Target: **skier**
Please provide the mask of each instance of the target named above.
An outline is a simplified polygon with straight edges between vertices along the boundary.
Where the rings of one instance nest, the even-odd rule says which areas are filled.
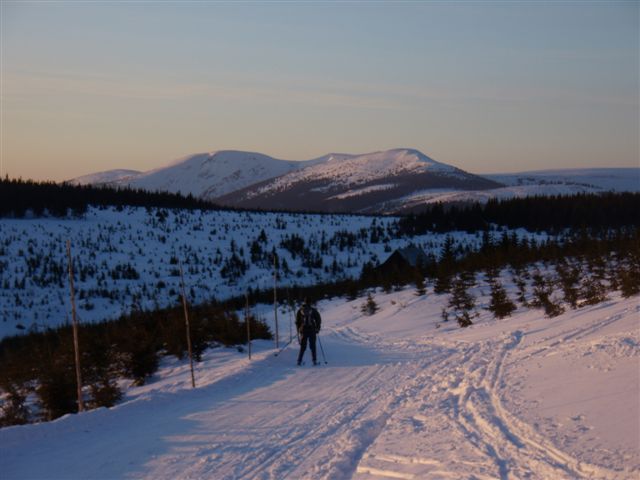
[[[311,306],[307,298],[305,298],[303,304],[296,314],[296,326],[300,343],[300,349],[296,365],[301,366],[303,356],[309,341],[313,364],[316,365],[318,364],[316,356],[316,336],[319,332],[321,327],[321,318],[319,312],[315,308]]]

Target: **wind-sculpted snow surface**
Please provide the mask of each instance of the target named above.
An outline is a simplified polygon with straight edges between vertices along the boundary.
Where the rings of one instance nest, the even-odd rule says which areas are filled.
[[[197,390],[190,389],[187,364],[175,360],[167,361],[150,384],[129,390],[126,401],[117,407],[68,416],[47,424],[0,429],[0,467],[5,479],[39,478],[258,479],[460,479],[631,479],[640,476],[640,442],[638,437],[640,345],[638,298],[613,300],[546,320],[539,311],[519,311],[512,318],[498,321],[483,313],[467,330],[439,320],[442,296],[415,297],[413,290],[375,296],[381,310],[372,316],[361,316],[362,299],[351,302],[336,300],[319,304],[325,324],[321,337],[328,365],[294,367],[296,350],[292,345],[275,358],[272,343],[256,342],[252,361],[232,349],[209,350],[196,368]]]

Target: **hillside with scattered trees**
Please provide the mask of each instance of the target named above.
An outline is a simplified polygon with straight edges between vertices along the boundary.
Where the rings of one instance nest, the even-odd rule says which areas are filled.
[[[640,293],[639,194],[519,199],[482,205],[433,206],[424,212],[404,217],[378,217],[350,215],[220,210],[178,196],[92,189],[91,195],[106,195],[102,201],[73,203],[82,188],[5,181],[0,190],[5,199],[10,198],[7,183],[24,193],[31,189],[35,196],[6,208],[0,224],[0,308],[3,338],[0,344],[0,388],[3,396],[2,425],[52,419],[76,410],[66,242],[71,242],[86,401],[89,408],[114,405],[122,395],[122,378],[141,385],[153,374],[162,356],[184,357],[186,351],[180,269],[184,269],[185,294],[191,319],[194,360],[208,347],[246,344],[247,321],[254,338],[270,338],[273,334],[263,319],[243,309],[274,301],[274,284],[282,311],[292,310],[304,296],[316,300],[328,298],[362,299],[362,316],[376,313],[376,291],[390,292],[414,284],[416,295],[441,295],[447,298],[440,320],[464,327],[474,324],[482,307],[496,318],[506,318],[518,309],[538,309],[546,318],[605,301],[613,291],[627,298]],[[385,263],[392,253],[409,246],[423,252],[419,264]],[[491,297],[489,304],[480,307],[473,292],[479,288]],[[60,205],[40,208],[59,192]]]

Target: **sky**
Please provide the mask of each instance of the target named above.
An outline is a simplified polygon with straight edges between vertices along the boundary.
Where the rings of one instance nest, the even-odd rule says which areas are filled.
[[[227,149],[255,151],[288,160],[308,160],[330,152],[363,153],[399,147],[416,148],[432,158],[478,174],[542,169],[640,166],[640,27],[640,2],[592,1],[470,1],[254,2],[13,1],[1,0],[0,176],[59,181],[94,172],[122,168],[146,171],[190,154]]]

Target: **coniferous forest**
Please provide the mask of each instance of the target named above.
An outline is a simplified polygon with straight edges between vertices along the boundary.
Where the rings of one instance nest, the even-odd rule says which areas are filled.
[[[165,192],[148,192],[143,190],[128,188],[118,188],[103,186],[61,184],[53,182],[37,182],[29,180],[13,179],[6,177],[0,180],[0,217],[12,217],[21,218],[28,214],[35,217],[46,215],[57,217],[63,217],[69,215],[80,216],[85,213],[89,205],[96,206],[113,206],[117,207],[130,206],[209,210],[217,208],[212,203],[195,198],[190,195],[186,196]]]

